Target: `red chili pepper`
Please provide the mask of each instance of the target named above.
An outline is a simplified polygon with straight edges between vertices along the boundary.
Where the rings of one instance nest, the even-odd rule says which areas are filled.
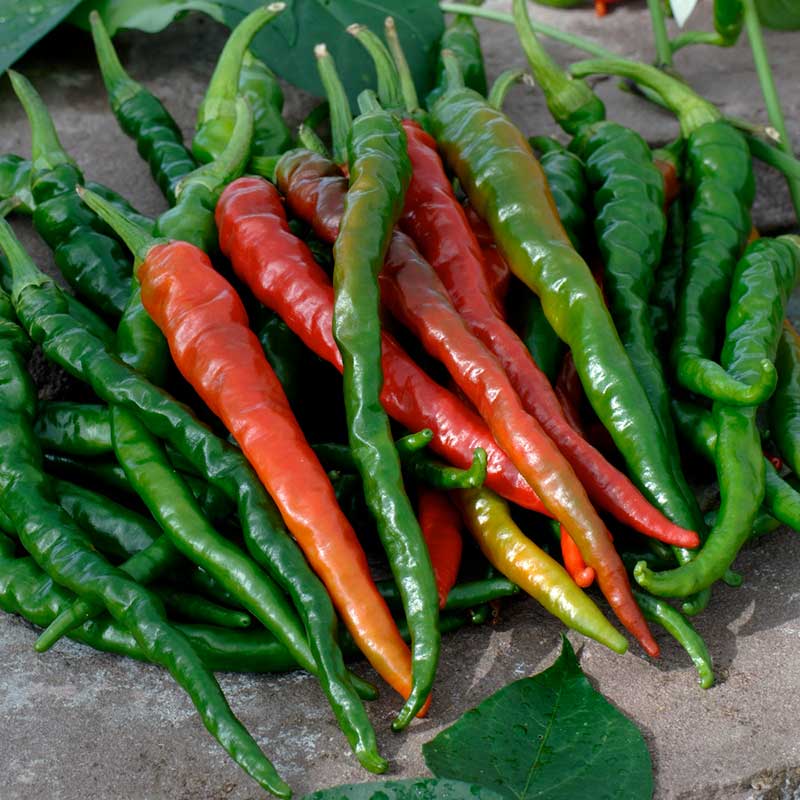
[[[428,547],[438,591],[440,608],[444,608],[449,592],[455,584],[460,566],[462,550],[461,523],[460,514],[450,502],[446,493],[419,485],[418,490],[418,515],[424,538]]]
[[[586,433],[580,409],[583,396],[583,389],[570,351],[567,351],[564,355],[554,389],[557,398],[560,404],[566,419],[571,427],[585,439]]]
[[[442,283],[405,234],[395,230],[380,277],[381,297],[396,317],[413,330],[428,352],[446,366],[451,376],[470,399],[489,426],[493,435],[556,519],[564,525],[575,540],[586,562],[594,568],[600,588],[620,620],[650,655],[657,655],[659,650],[633,597],[627,575],[604,524],[592,506],[583,486],[561,453],[532,416],[526,413],[501,365],[480,341],[472,335],[452,304]]]
[[[560,541],[562,556],[565,568],[577,585],[582,588],[586,588],[592,584],[595,578],[595,572],[593,568],[587,566],[575,542],[563,526],[561,526],[560,537]]]
[[[332,335],[333,289],[329,278],[317,264],[307,246],[290,232],[280,196],[274,186],[261,178],[241,178],[227,186],[217,206],[216,219],[222,252],[229,257],[237,274],[263,304],[275,311],[312,351],[342,371],[341,356]],[[381,402],[392,417],[410,430],[431,429],[435,435],[430,445],[439,455],[457,467],[469,469],[475,448],[482,447],[487,451],[487,485],[509,500],[529,509],[546,513],[544,506],[491,436],[485,425],[452,394],[435,382],[411,360],[391,336],[384,332],[382,362],[384,378]],[[323,228],[314,227],[319,236]]]
[[[484,274],[494,301],[496,313],[501,318],[505,318],[504,306],[511,280],[511,273],[509,268],[495,244],[489,227],[486,223],[468,203],[464,208],[469,225],[480,247]]]
[[[526,411],[535,418],[567,458],[594,501],[624,523],[645,534],[679,546],[695,547],[700,543],[697,535],[674,524],[648,502],[625,476],[613,467],[569,424],[546,376],[541,372],[524,344],[507,324],[495,307],[493,292],[486,279],[478,240],[472,235],[467,215],[455,197],[432,138],[412,120],[403,122],[413,172],[400,225],[414,240],[443,283],[454,305],[470,330],[500,361]]]
[[[665,208],[667,210],[680,193],[680,178],[674,163],[665,159],[661,159],[655,158],[654,164],[660,172],[664,181],[664,198]]]

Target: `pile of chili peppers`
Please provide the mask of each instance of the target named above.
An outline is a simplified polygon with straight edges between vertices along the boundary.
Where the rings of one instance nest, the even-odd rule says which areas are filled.
[[[332,56],[322,43],[315,50],[328,101],[331,149],[314,130],[327,115],[315,111],[294,136],[281,115],[283,96],[275,76],[247,50],[254,35],[284,10],[281,2],[252,11],[229,36],[203,102],[191,148],[161,102],[126,73],[96,12],[91,29],[113,112],[144,158],[170,206],[157,220],[142,216],[118,193],[88,181],[66,151],[35,87],[17,72],[10,79],[30,122],[32,156],[0,158],[1,213],[29,214],[72,291],[65,291],[34,264],[2,218],[0,322],[0,606],[44,628],[35,645],[42,652],[63,637],[163,665],[189,694],[211,734],[261,787],[283,798],[291,791],[228,706],[212,672],[306,670],[316,676],[355,755],[372,773],[386,770],[365,705],[378,690],[346,668],[345,656],[361,655],[400,697],[395,730],[435,709],[434,684],[442,634],[500,613],[501,599],[524,591],[569,627],[622,654],[629,641],[609,620],[609,611],[651,658],[660,652],[648,622],[658,623],[688,651],[704,688],[714,683],[711,656],[687,618],[708,606],[715,582],[741,583],[732,563],[746,542],[784,524],[800,530],[800,497],[787,473],[800,474],[800,338],[786,319],[786,305],[800,270],[800,237],[758,238],[749,220],[754,188],[748,142],[713,106],[658,69],[618,59],[581,62],[566,73],[552,61],[534,34],[524,0],[514,0],[514,23],[537,83],[571,143],[524,135],[501,111],[504,95],[521,74],[506,72],[488,89],[476,28],[468,15],[456,15],[443,36],[435,90],[420,104],[391,18],[382,36],[355,24],[350,30],[374,60],[377,90],[362,92],[354,118]],[[582,75],[619,74],[645,87],[679,115],[682,136],[655,153],[637,133],[609,119]],[[32,347],[86,386],[80,401],[39,401],[25,363]],[[689,450],[714,464],[720,488],[720,507],[704,517],[683,471]]]

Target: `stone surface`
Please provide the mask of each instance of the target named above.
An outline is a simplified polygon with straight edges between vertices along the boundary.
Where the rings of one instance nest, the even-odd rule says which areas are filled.
[[[656,663],[634,650],[621,658],[573,634],[583,667],[596,687],[642,728],[653,757],[658,800],[774,800],[797,797],[800,784],[800,663],[800,603],[795,566],[800,559],[800,539],[783,530],[744,552],[736,565],[747,578],[741,589],[718,587],[709,610],[696,623],[715,659],[718,682],[710,691],[700,691],[687,656],[667,637],[657,633],[664,654]],[[35,631],[23,621],[3,614],[0,618],[0,764],[3,800],[103,798],[193,800],[246,799],[263,796],[202,728],[188,700],[161,670],[65,642],[43,657],[32,653]],[[561,626],[526,598],[508,604],[498,625],[466,629],[446,638],[432,714],[398,736],[388,729],[398,703],[388,690],[370,707],[384,754],[392,761],[392,776],[426,775],[420,745],[502,685],[550,665],[558,650]],[[18,65],[40,90],[53,113],[64,144],[91,178],[124,192],[144,212],[155,214],[165,206],[135,150],[111,117],[87,36],[66,30],[48,38]],[[341,782],[369,780],[348,750],[313,679],[293,673],[285,676],[219,676],[230,703],[299,795]],[[155,36],[127,32],[119,37],[121,57],[132,73],[164,100],[188,135],[192,131],[194,112],[225,36],[225,29],[203,17],[190,16]],[[745,45],[723,51],[698,48],[679,55],[676,66],[726,112],[764,124],[766,116]],[[651,53],[644,3],[630,3],[600,21],[589,11],[562,12],[536,7],[537,18],[598,39],[612,49],[646,59]],[[653,143],[663,143],[678,131],[667,114],[615,89],[611,80],[597,85],[612,118],[636,127]],[[796,93],[797,35],[767,34],[790,129],[800,134],[800,95]],[[794,223],[784,182],[775,175],[761,170],[755,222],[764,230],[783,230]],[[27,126],[6,81],[0,85],[0,152],[29,153]],[[512,32],[491,23],[480,23],[491,77],[510,66],[525,66]],[[517,86],[507,103],[510,114],[529,133],[556,132],[539,94]],[[41,370],[43,395],[62,396],[76,391],[74,382]],[[296,122],[316,101],[289,89],[286,114]],[[15,225],[41,263],[51,263],[49,254],[24,221]],[[579,57],[575,51],[556,44],[551,50],[561,62]],[[692,23],[708,26],[708,10]]]

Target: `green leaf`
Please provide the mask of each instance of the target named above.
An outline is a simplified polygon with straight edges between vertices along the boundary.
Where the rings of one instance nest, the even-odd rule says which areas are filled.
[[[453,777],[490,788],[513,800],[571,800],[575,798],[645,800],[651,798],[653,790],[652,768],[649,754],[639,729],[592,688],[582,672],[570,643],[564,637],[561,654],[551,667],[533,677],[517,681],[500,690],[422,747],[426,763],[436,777]]]
[[[85,29],[89,29],[88,15],[93,9],[97,9],[109,34],[113,36],[121,28],[134,28],[150,33],[161,31],[171,23],[175,18],[192,10],[203,12],[220,22],[224,21],[221,3],[208,0],[88,0],[81,4],[70,17],[70,22]]]
[[[34,2],[21,2],[21,0],[0,0],[0,75],[38,41],[65,19],[78,4],[79,0],[34,0]]]
[[[323,41],[333,55],[352,105],[361,89],[374,87],[376,77],[371,59],[355,38],[346,32],[347,26],[353,23],[365,24],[382,36],[385,16],[393,16],[419,94],[424,96],[432,86],[438,43],[444,28],[443,17],[436,0],[289,0],[287,9],[257,35],[250,49],[277,73],[289,82],[317,96],[325,95],[319,78],[312,47]],[[247,13],[260,4],[259,0],[222,0],[225,23],[232,27]]]
[[[482,787],[458,781],[425,778],[402,780],[380,781],[358,784],[343,785],[315,792],[306,796],[303,800],[373,800],[437,800],[502,800],[502,796]]]
[[[761,23],[766,27],[779,30],[800,30],[800,4],[795,0],[756,0],[756,6]]]

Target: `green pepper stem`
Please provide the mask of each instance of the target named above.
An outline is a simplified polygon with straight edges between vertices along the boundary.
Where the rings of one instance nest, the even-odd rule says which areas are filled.
[[[688,86],[667,75],[655,67],[619,58],[613,59],[593,59],[573,64],[570,69],[573,75],[580,77],[595,74],[610,74],[628,78],[656,92],[666,104],[678,117],[682,134],[685,138],[695,130],[704,124],[721,119],[721,114],[713,105],[698,95]]]
[[[420,106],[416,89],[411,72],[400,41],[395,22],[393,17],[389,16],[385,20],[385,27],[384,34],[390,50],[400,81],[400,87],[406,110],[411,113],[419,110]]]
[[[663,4],[663,0],[648,0],[648,7],[651,19],[659,67],[668,67],[672,65],[672,51],[666,25]]]
[[[234,106],[238,91],[239,77],[245,53],[256,33],[285,9],[286,3],[276,2],[257,8],[241,20],[231,33],[221,53],[203,100],[198,110],[197,128],[209,121],[220,117],[231,117],[234,113]]]
[[[91,31],[98,63],[105,86],[110,98],[111,105],[115,111],[126,101],[140,92],[142,88],[140,84],[132,79],[124,69],[101,17],[97,11],[93,10],[89,16]]]
[[[788,135],[785,119],[769,62],[760,22],[754,0],[743,0],[744,19],[754,63],[771,124],[780,135],[779,145],[787,155],[793,157],[791,140]],[[800,179],[787,178],[796,217],[800,220]]]
[[[440,54],[445,70],[448,91],[464,87],[464,80],[459,61],[454,52],[448,49],[443,49]]]
[[[352,123],[352,116],[349,103],[345,89],[338,74],[333,57],[329,53],[325,44],[321,43],[316,45],[314,49],[319,73],[328,101],[331,122],[332,148],[335,161],[340,164],[347,163],[347,140]]]
[[[137,262],[143,261],[147,253],[159,240],[154,239],[149,232],[130,220],[120,211],[99,195],[83,187],[77,187],[77,191],[83,202],[114,230],[133,254]]]
[[[770,166],[781,171],[789,180],[800,181],[800,163],[797,159],[770,145],[759,138],[750,134],[744,134],[752,155]]]
[[[410,454],[418,452],[424,449],[433,440],[433,431],[429,428],[424,428],[419,431],[403,436],[395,441],[395,446],[399,454]]]
[[[52,119],[41,97],[27,79],[19,73],[13,70],[8,70],[12,86],[24,109],[29,121],[31,130],[31,139],[32,161],[36,170],[52,169],[60,164],[74,164],[73,160],[66,152],[61,144]]]
[[[347,32],[356,38],[362,46],[366,49],[373,61],[377,76],[377,94],[381,103],[385,108],[396,109],[402,108],[404,100],[400,85],[400,78],[391,55],[386,46],[377,35],[364,25],[353,24],[347,27]]]
[[[303,123],[298,127],[298,140],[302,146],[308,150],[317,154],[325,158],[330,158],[330,154],[327,147],[323,141],[310,126]]]
[[[5,253],[11,272],[12,285],[11,287],[14,300],[25,287],[33,285],[45,285],[53,281],[39,269],[28,254],[17,238],[8,222],[0,216],[0,249]]]
[[[670,43],[670,48],[673,54],[679,50],[687,46],[700,44],[721,47],[728,46],[733,43],[726,43],[726,40],[716,32],[696,31],[685,31],[673,38]]]
[[[492,85],[487,99],[489,104],[496,109],[501,110],[508,92],[513,85],[523,80],[526,73],[522,70],[518,69],[508,69],[501,73],[497,78]]]
[[[371,90],[363,90],[358,96],[357,101],[360,113],[365,114],[382,110],[382,108],[375,93]]]
[[[522,46],[535,78],[544,93],[549,110],[561,127],[570,134],[575,134],[584,124],[603,120],[605,113],[603,105],[584,81],[575,79],[559,67],[538,41],[530,20],[526,0],[514,0],[512,8],[515,27]]]
[[[273,183],[275,179],[275,172],[277,164],[282,156],[258,156],[251,158],[250,167],[256,175],[261,176]]]
[[[177,198],[192,185],[202,185],[212,192],[216,192],[243,173],[249,159],[254,121],[252,109],[244,98],[237,97],[235,106],[236,116],[235,124],[228,143],[217,159],[196,169],[185,176],[175,187],[175,194]]]

